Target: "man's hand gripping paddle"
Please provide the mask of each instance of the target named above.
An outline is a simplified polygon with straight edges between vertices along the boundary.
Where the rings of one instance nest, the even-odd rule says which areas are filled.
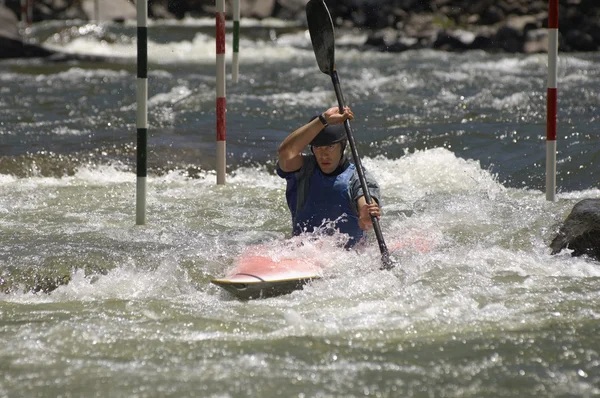
[[[319,68],[324,73],[331,77],[338,102],[340,111],[342,114],[345,105],[337,72],[335,66],[334,48],[335,44],[333,23],[331,17],[324,0],[309,0],[306,6],[307,21],[313,48]],[[356,147],[351,127],[349,121],[345,120],[344,125],[363,192],[367,203],[371,204],[373,200],[368,190],[364,173]],[[380,228],[378,217],[371,216],[375,232],[382,257],[382,269],[387,270],[392,269],[395,265],[391,259]]]

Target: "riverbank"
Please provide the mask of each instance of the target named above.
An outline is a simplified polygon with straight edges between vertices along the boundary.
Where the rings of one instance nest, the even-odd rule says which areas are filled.
[[[360,1],[343,0],[328,3],[337,28],[341,30],[358,30],[364,33],[364,42],[352,44],[360,48],[379,50],[383,52],[397,52],[420,49],[436,49],[447,51],[483,50],[487,52],[538,53],[547,51],[547,36],[548,2],[515,0],[470,2],[465,0],[397,1]],[[559,52],[591,52],[600,50],[600,4],[591,0],[560,0],[559,19]],[[93,0],[48,0],[33,2],[33,23],[53,19],[70,19],[111,21],[135,20],[135,6],[127,0],[105,0],[96,8]],[[0,58],[43,57],[62,58],[42,47],[24,43],[19,34],[18,22],[19,4],[18,0],[10,0],[0,7]],[[241,11],[242,18],[275,18],[297,23],[300,30],[305,27],[305,0],[257,0],[242,2]],[[180,1],[155,0],[149,6],[149,16],[153,19],[179,19],[187,17],[213,17],[215,11],[214,2]],[[228,1],[226,9],[230,19],[232,8]]]

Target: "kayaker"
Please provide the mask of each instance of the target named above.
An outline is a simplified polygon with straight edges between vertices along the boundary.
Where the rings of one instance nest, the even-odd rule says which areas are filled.
[[[365,232],[373,227],[371,216],[379,217],[381,213],[379,205],[380,201],[380,192],[378,182],[365,170],[364,174],[373,203],[367,205],[356,168],[345,153],[347,138],[343,123],[346,119],[353,120],[355,115],[348,106],[341,114],[338,106],[330,108],[287,136],[278,148],[278,175],[287,180],[286,195],[287,203],[292,215],[293,235],[318,231],[331,235],[336,231],[350,235],[346,247],[351,247],[363,239]],[[308,144],[311,150],[310,154],[302,153]]]

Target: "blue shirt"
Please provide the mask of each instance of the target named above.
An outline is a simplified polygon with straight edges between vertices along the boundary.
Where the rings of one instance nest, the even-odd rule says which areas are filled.
[[[293,235],[298,235],[303,232],[311,232],[318,231],[328,234],[333,234],[336,230],[349,235],[349,240],[346,247],[351,247],[363,238],[364,232],[358,227],[358,212],[356,201],[364,195],[355,165],[349,162],[343,162],[343,171],[337,175],[323,173],[318,166],[314,155],[303,155],[303,165],[299,170],[292,172],[284,172],[278,165],[277,170],[278,175],[287,180],[286,198],[292,217]],[[373,199],[380,203],[380,194],[378,184],[365,169],[364,173],[368,189]]]

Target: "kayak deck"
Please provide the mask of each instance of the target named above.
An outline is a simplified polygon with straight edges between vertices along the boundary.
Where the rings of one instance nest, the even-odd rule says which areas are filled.
[[[274,259],[268,256],[252,254],[240,257],[236,262],[236,266],[225,278],[215,279],[210,281],[238,298],[246,300],[251,299],[272,297],[291,293],[296,290],[300,290],[310,281],[319,278],[321,267],[314,262],[304,259],[290,258]]]
[[[315,276],[313,277],[274,281],[265,281],[257,280],[250,282],[242,282],[230,279],[215,279],[210,282],[222,288],[240,299],[246,300],[273,297],[292,293],[294,291],[303,289],[304,285],[319,277]]]

